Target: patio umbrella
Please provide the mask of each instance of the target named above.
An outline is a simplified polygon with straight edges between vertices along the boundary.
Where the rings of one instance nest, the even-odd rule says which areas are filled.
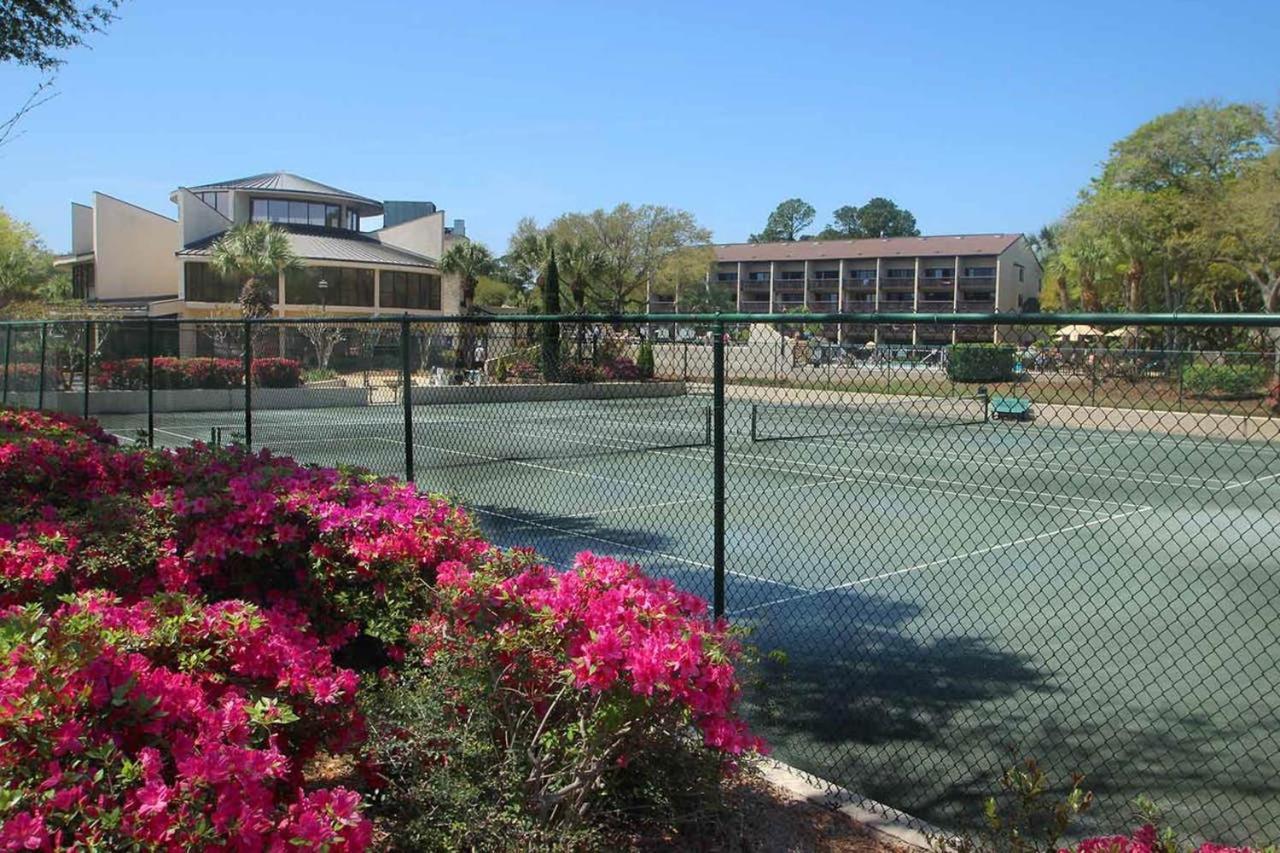
[[[1104,333],[1101,330],[1089,325],[1077,324],[1065,326],[1059,329],[1053,336],[1055,339],[1064,340],[1071,342],[1076,342],[1086,339],[1103,337]]]

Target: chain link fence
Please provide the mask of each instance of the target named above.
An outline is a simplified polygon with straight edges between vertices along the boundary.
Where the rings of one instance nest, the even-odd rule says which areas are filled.
[[[1062,778],[1081,771],[1099,798],[1084,831],[1127,827],[1136,796],[1151,796],[1180,831],[1228,843],[1280,837],[1280,417],[1273,338],[1280,317],[919,317],[891,315],[776,317],[672,315],[661,317],[524,317],[76,322],[5,326],[4,402],[97,416],[110,431],[158,446],[238,442],[320,464],[356,465],[408,479],[466,505],[495,542],[534,549],[559,566],[585,548],[626,557],[706,597],[745,630],[761,655],[761,677],[748,698],[749,713],[784,762],[921,819],[952,829],[974,827],[1004,765],[1032,755]]]

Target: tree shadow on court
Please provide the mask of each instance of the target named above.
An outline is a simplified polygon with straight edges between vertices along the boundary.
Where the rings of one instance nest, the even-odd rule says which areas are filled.
[[[984,637],[938,628],[928,629],[922,605],[851,589],[802,596],[741,615],[733,621],[750,629],[749,640],[763,656],[759,681],[749,692],[747,708],[752,720],[776,747],[779,757],[831,781],[941,825],[972,828],[981,822],[981,801],[991,793],[1001,765],[985,756],[1008,729],[1005,721],[974,711],[1024,696],[1052,693],[1051,675],[1024,656],[1001,649]],[[785,664],[768,658],[769,651],[786,651]]]

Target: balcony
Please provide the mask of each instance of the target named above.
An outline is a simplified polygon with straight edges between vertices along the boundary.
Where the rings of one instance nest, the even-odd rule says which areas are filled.
[[[951,300],[919,300],[916,309],[918,313],[952,313],[954,310],[954,302]]]
[[[956,310],[962,312],[992,312],[996,309],[994,299],[989,300],[961,300],[956,303]]]
[[[747,313],[770,313],[770,304],[767,298],[762,300],[749,300],[743,299],[740,303],[740,311]]]
[[[850,289],[860,291],[874,290],[877,281],[874,279],[851,279],[847,280],[845,286]]]
[[[767,285],[769,284],[769,278],[768,274],[756,275],[758,274],[750,274],[742,281],[746,284]]]
[[[844,308],[845,313],[875,313],[877,304],[873,301],[846,301]]]

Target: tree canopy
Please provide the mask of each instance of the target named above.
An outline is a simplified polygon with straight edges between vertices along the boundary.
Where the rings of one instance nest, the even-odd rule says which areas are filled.
[[[791,198],[780,203],[769,216],[762,232],[750,235],[749,242],[755,243],[768,242],[791,241],[801,239],[801,233],[812,224],[816,215],[816,208],[799,198]]]
[[[39,302],[45,303],[65,299],[69,294],[69,281],[66,275],[55,270],[53,263],[54,258],[30,225],[16,219],[0,208],[0,315],[9,316],[27,313],[18,309],[21,305]]]
[[[833,211],[833,221],[819,235],[819,239],[852,239],[886,237],[919,236],[920,232],[914,215],[891,200],[883,197],[873,197],[863,206],[845,205]]]
[[[18,0],[0,0],[0,62],[12,62],[50,72],[65,62],[58,53],[84,44],[84,38],[90,34],[100,32],[115,19],[121,0],[103,0],[87,4],[78,3],[73,0],[40,0],[36,2],[22,2]]]
[[[1277,123],[1259,105],[1207,102],[1187,106],[1150,120],[1111,146],[1109,156],[1064,219],[1031,238],[1045,270],[1047,284],[1041,302],[1046,309],[1132,310],[1280,311],[1280,153],[1276,149]]]

